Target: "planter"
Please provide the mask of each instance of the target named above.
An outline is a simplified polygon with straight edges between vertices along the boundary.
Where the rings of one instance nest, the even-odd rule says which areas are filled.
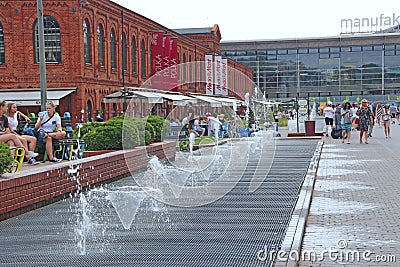
[[[118,151],[116,150],[99,150],[97,151],[84,151],[84,158],[91,157],[91,156],[95,156],[111,152]]]

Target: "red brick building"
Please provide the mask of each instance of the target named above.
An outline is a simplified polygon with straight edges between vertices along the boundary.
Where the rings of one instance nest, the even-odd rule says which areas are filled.
[[[157,30],[178,38],[178,63],[204,61],[206,54],[219,54],[219,46],[221,34],[217,25],[197,32],[193,29],[171,30],[152,20],[107,0],[86,1],[78,0],[67,0],[61,1],[43,0],[46,71],[48,99],[60,104],[60,112],[69,111],[75,121],[88,120],[100,113],[107,119],[122,113],[122,103],[104,103],[105,96],[120,91],[122,86],[131,87],[139,87],[150,78],[152,57],[151,44],[151,32]],[[21,0],[19,1],[0,1],[0,98],[10,98],[19,104],[22,111],[38,113],[40,106],[40,72],[37,23],[37,0]],[[228,66],[244,75],[229,75],[230,95],[241,99],[248,90],[251,94],[253,70],[228,58]],[[200,81],[189,82],[187,76],[201,77],[203,69],[198,67],[179,71],[179,92],[205,93],[205,84]]]

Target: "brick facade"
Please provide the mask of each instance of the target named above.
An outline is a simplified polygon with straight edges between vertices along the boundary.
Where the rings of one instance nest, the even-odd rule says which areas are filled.
[[[43,0],[43,15],[54,17],[60,25],[62,56],[62,63],[56,64],[47,64],[47,88],[78,87],[77,92],[61,99],[60,104],[61,112],[70,111],[74,122],[96,117],[96,112],[104,110],[104,118],[108,119],[122,113],[122,103],[103,103],[104,96],[119,91],[124,82],[125,86],[134,87],[139,87],[150,77],[151,47],[150,32],[154,30],[160,30],[178,38],[178,47],[179,61],[203,61],[206,53],[219,53],[219,44],[221,37],[218,26],[214,26],[214,31],[207,35],[192,35],[184,36],[153,21],[108,0],[89,1],[89,5],[77,0],[67,0],[61,1]],[[33,26],[37,18],[37,11],[36,0],[23,0],[19,1],[0,1],[0,22],[3,26],[5,54],[5,64],[0,66],[0,89],[40,88],[39,64],[34,63]],[[127,40],[127,69],[122,80],[121,56],[122,12],[124,17],[124,25],[123,30]],[[85,63],[84,54],[84,46],[83,25],[85,20],[89,21],[90,51],[90,63]],[[99,64],[98,55],[98,37],[97,28],[100,23],[104,30],[104,65]],[[179,91],[205,93],[205,86],[199,82],[183,84],[179,86]],[[111,68],[110,43],[110,33],[113,29],[115,31],[116,49],[116,68]],[[253,72],[250,68],[229,60],[230,67],[242,72],[252,81]],[[251,91],[252,84],[232,77],[231,84],[244,91]],[[132,40],[135,40],[136,52],[136,72],[132,72]],[[141,45],[143,41],[144,45],[145,65],[141,64]],[[32,107],[30,112],[37,112],[40,107]],[[181,72],[180,80],[185,80]],[[143,67],[145,75],[141,75]],[[83,115],[80,110],[85,110]]]

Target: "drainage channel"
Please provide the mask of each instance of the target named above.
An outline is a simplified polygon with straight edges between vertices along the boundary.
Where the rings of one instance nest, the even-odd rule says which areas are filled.
[[[254,192],[249,192],[249,184],[257,167],[262,165],[255,156],[251,159],[240,180],[231,191],[219,199],[205,206],[186,208],[165,205],[166,214],[156,216],[143,208],[136,214],[134,226],[127,230],[118,223],[115,212],[109,208],[109,204],[96,208],[100,212],[99,221],[92,222],[85,240],[85,255],[79,255],[77,248],[77,236],[75,209],[77,200],[67,199],[2,222],[0,222],[0,266],[158,266],[178,267],[203,266],[212,267],[271,266],[273,258],[260,261],[257,257],[257,253],[267,247],[272,249],[281,247],[299,191],[318,142],[313,140],[281,140],[276,142],[275,156],[269,173],[264,173],[264,180]],[[119,185],[133,184],[133,178],[125,178],[115,183]]]

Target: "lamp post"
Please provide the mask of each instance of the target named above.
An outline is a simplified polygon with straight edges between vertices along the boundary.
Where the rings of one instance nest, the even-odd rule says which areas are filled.
[[[37,0],[38,25],[38,30],[39,48],[39,52],[40,74],[40,78],[41,100],[41,110],[43,111],[46,109],[47,95],[46,72],[45,52],[44,49],[44,32],[43,13],[43,9],[42,0]]]
[[[125,12],[121,11],[121,21],[122,26],[121,41],[121,45],[122,49],[121,52],[122,60],[121,64],[122,68],[122,78],[123,96],[123,111],[124,115],[126,111],[126,106],[127,105],[126,100],[126,92],[124,74],[126,66],[125,62],[126,58],[126,45],[124,41],[124,13]]]

